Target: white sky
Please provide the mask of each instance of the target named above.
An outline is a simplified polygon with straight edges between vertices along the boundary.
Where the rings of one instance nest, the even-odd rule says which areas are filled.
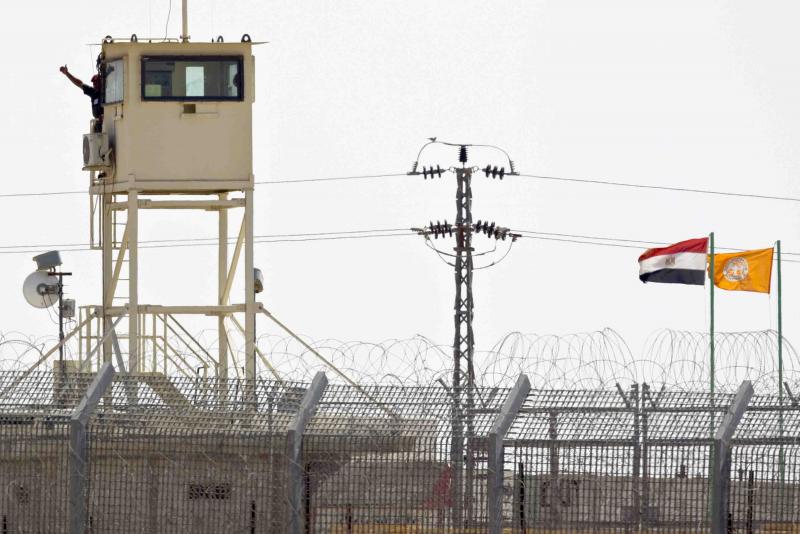
[[[799,197],[800,158],[798,2],[690,1],[339,1],[333,2],[190,0],[190,34],[198,41],[220,34],[235,41],[245,32],[271,43],[256,48],[255,174],[258,181],[405,172],[428,136],[457,142],[498,144],[508,150],[523,173]],[[4,80],[0,95],[6,103],[0,125],[0,145],[5,172],[2,193],[84,189],[89,175],[81,171],[81,139],[89,118],[89,100],[57,72],[65,62],[77,76],[88,80],[98,48],[85,46],[107,35],[164,36],[169,0],[40,2],[4,4],[0,56]],[[256,245],[256,263],[266,274],[265,305],[298,331],[315,338],[378,340],[423,334],[445,345],[452,340],[453,274],[418,238],[397,238]],[[639,283],[636,250],[522,239],[503,263],[475,274],[476,344],[486,349],[507,332],[566,333],[613,327],[639,352],[649,334],[662,327],[704,331],[708,324],[707,288]],[[528,230],[672,242],[716,232],[718,245],[762,249],[781,239],[785,251],[800,253],[800,203],[513,179],[497,181],[475,178],[474,217]],[[451,176],[433,183],[415,177],[259,187],[256,196],[256,234],[412,227],[438,219],[453,220],[455,179]],[[0,199],[1,245],[83,243],[88,242],[88,195]],[[211,303],[216,277],[214,248],[147,249],[141,253],[141,303]],[[29,308],[21,296],[22,279],[35,267],[28,254],[1,254],[0,259],[0,333],[52,334],[54,327],[44,311]],[[758,330],[776,327],[776,296],[718,292],[718,330]],[[144,213],[141,240],[214,236],[216,218],[209,213]],[[68,290],[80,305],[100,302],[100,252],[64,252],[65,267],[76,273]],[[797,285],[800,263],[784,264],[784,323],[786,338],[799,340]],[[168,35],[180,33],[180,0],[173,0]]]

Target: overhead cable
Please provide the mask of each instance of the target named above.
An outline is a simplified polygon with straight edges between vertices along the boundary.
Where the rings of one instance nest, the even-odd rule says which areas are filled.
[[[622,239],[588,236],[584,236],[565,234],[553,234],[538,232],[533,232],[515,229],[515,231],[521,234],[521,238],[586,245],[590,245],[641,250],[643,250],[644,246],[639,246],[629,243],[645,243],[661,245],[666,245],[669,243],[660,243]],[[800,263],[799,259],[790,259],[782,258],[781,263]],[[717,247],[717,250],[727,250],[737,252],[746,250],[726,247]],[[796,252],[788,252],[781,255],[791,255],[796,256],[800,254]]]
[[[300,234],[280,234],[292,237],[269,236],[254,236],[253,244],[268,243],[283,243],[340,240],[390,237],[417,236],[408,230],[402,231],[374,231],[370,233],[366,231],[346,233],[339,233],[335,235],[328,235],[332,233]],[[60,246],[53,244],[51,245],[30,245],[26,248],[22,245],[13,245],[16,248],[0,247],[0,255],[9,254],[16,254],[37,253],[47,248],[58,248],[62,252],[81,252],[95,250],[90,248],[88,244]],[[173,240],[151,241],[147,243],[163,243],[161,244],[148,244],[137,247],[141,249],[168,248],[210,246],[217,246],[217,240],[198,242],[198,240],[185,239],[187,240]],[[229,238],[227,243],[234,243],[235,239]]]
[[[383,229],[271,234],[254,235],[254,243],[285,243],[385,237],[396,237],[417,235],[416,233],[404,228],[387,228]],[[515,228],[511,231],[519,233],[521,238],[578,244],[602,246],[642,250],[652,246],[665,246],[671,243],[616,237],[538,231]],[[86,251],[91,250],[88,243],[65,243],[51,244],[34,244],[0,245],[0,254],[36,253],[44,249],[54,248],[67,252]],[[184,238],[140,241],[140,249],[196,246],[213,246],[217,244],[218,237],[208,238]],[[718,250],[739,252],[747,249],[719,246]],[[800,256],[800,252],[782,252],[782,256]],[[800,259],[783,258],[783,262],[800,263]],[[227,243],[235,243],[236,239],[230,236]]]
[[[87,190],[83,190],[79,191],[67,191],[45,192],[28,192],[14,193],[0,194],[0,198],[17,198],[21,197],[44,196],[69,195],[78,194],[87,194]]]
[[[746,198],[792,202],[800,202],[800,197],[779,196],[705,189],[624,182],[607,180],[564,177],[532,174],[517,174],[516,176],[524,178],[572,183],[610,186],[627,188],[700,194],[742,198]],[[337,181],[363,180],[396,177],[406,177],[408,173],[388,173],[384,174],[376,174],[311,178],[283,179],[253,182],[257,185],[278,185],[285,184],[318,183]],[[86,194],[87,190],[74,191],[26,192],[0,194],[0,198],[10,198],[65,195]]]
[[[392,228],[390,229],[358,230],[323,232],[312,232],[283,234],[253,235],[254,239],[271,238],[293,238],[315,236],[328,236],[358,234],[376,233],[397,232],[408,230],[404,228]],[[41,247],[41,248],[52,247],[89,247],[89,243],[74,243],[68,244],[63,243],[59,244],[36,244],[14,245],[0,245],[0,252],[4,249],[11,249]],[[212,241],[214,245],[219,238],[217,237],[210,237],[208,238],[186,238],[151,240],[142,240],[138,241],[139,244],[162,243],[190,243],[195,242]],[[236,237],[227,237],[228,243],[235,242]]]
[[[253,182],[257,185],[288,184],[299,183],[321,182],[334,181],[359,180],[376,178],[399,177],[403,177],[407,176],[406,173],[391,173],[387,174],[362,175],[352,176],[345,176],[297,179],[288,179]]]
[[[309,183],[335,181],[361,180],[377,178],[400,177],[405,177],[407,173],[391,173],[387,174],[378,174],[328,177],[289,179],[283,179],[254,182],[255,185],[275,185],[284,184]],[[45,196],[87,194],[88,190],[73,190],[71,191],[33,192],[25,192],[0,194],[0,198],[11,198]]]
[[[625,238],[610,237],[575,234],[557,233],[515,229],[514,231],[524,234],[531,234],[549,236],[574,238],[629,243],[635,243],[644,245],[665,246],[671,245],[673,243],[666,242],[642,240]],[[717,246],[716,249],[721,250],[726,250],[734,252],[743,252],[749,250],[740,248]],[[800,256],[800,252],[782,252],[782,255],[793,255]]]
[[[733,192],[705,189],[657,185],[641,184],[593,179],[574,178],[540,175],[526,174],[519,174],[520,177],[543,180],[554,181],[611,186],[619,187],[689,193],[693,193],[733,197],[796,202],[800,202],[800,198],[796,197],[791,197]]]

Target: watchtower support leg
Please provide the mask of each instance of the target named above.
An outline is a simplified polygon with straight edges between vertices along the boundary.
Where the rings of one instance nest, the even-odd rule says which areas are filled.
[[[245,278],[245,334],[246,338],[245,343],[246,354],[245,375],[247,380],[254,380],[256,375],[255,344],[255,338],[256,334],[255,323],[256,306],[254,284],[254,263],[253,240],[254,231],[253,224],[253,189],[248,189],[245,193]]]
[[[218,209],[218,305],[223,306],[228,304],[226,292],[228,269],[228,209]],[[227,397],[228,363],[228,338],[225,323],[225,315],[218,316],[218,353],[217,372],[220,401],[224,402]],[[219,193],[219,201],[225,201],[228,197],[227,193]]]
[[[113,260],[112,256],[113,250],[113,213],[109,206],[113,200],[113,195],[105,192],[102,196],[102,204],[99,208],[101,212],[102,251],[103,293],[102,324],[103,331],[102,335],[106,337],[103,343],[102,356],[103,362],[111,362],[113,353],[111,342],[107,335],[112,327],[112,318],[107,311],[113,304],[112,278]]]
[[[128,235],[129,269],[129,294],[128,299],[129,325],[128,338],[129,372],[134,373],[140,372],[139,357],[139,318],[138,291],[138,239],[139,235],[138,226],[138,191],[129,191],[128,196],[127,231]]]

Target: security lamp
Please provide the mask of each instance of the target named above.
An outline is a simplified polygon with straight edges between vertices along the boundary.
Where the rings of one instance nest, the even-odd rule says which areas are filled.
[[[37,271],[45,271],[59,267],[62,263],[59,251],[50,251],[33,257],[33,259],[37,264]]]
[[[264,278],[262,273],[260,269],[254,267],[254,293],[258,294],[263,291],[264,283]]]

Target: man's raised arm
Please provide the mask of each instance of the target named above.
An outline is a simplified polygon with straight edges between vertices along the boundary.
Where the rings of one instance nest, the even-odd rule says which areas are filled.
[[[81,80],[72,75],[69,71],[66,65],[64,65],[59,68],[59,71],[63,74],[76,86],[83,89],[84,84]]]

